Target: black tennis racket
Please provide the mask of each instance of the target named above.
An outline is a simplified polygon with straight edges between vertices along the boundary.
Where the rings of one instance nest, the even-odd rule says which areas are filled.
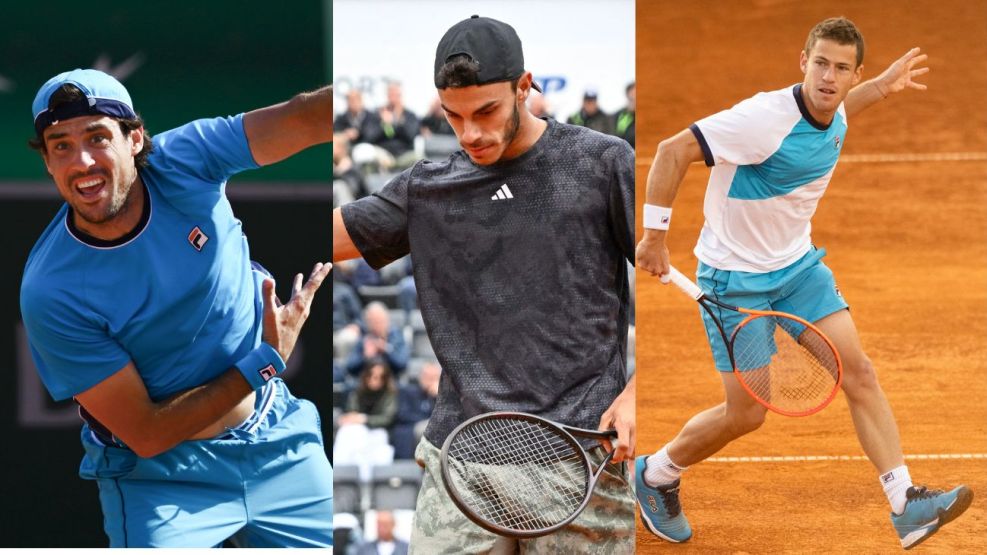
[[[586,506],[600,475],[613,456],[612,449],[594,473],[586,451],[574,437],[609,440],[617,437],[616,431],[587,430],[565,426],[530,414],[513,412],[494,412],[473,417],[460,425],[446,438],[441,451],[441,471],[444,484],[454,503],[472,522],[496,534],[516,538],[531,538],[548,534],[572,522]]]
[[[807,416],[822,410],[834,399],[841,385],[843,370],[840,356],[832,341],[813,324],[793,315],[782,312],[747,309],[726,304],[707,296],[702,289],[674,267],[670,267],[668,279],[689,296],[698,302],[715,323],[727,347],[734,374],[743,388],[758,402],[770,410],[786,416]],[[728,336],[717,313],[723,309],[747,315]]]

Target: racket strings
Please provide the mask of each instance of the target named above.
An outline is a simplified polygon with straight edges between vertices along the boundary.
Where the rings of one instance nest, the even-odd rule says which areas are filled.
[[[528,420],[488,419],[459,431],[448,449],[449,473],[453,486],[464,503],[481,519],[502,527],[518,531],[543,530],[565,520],[581,506],[587,492],[588,472],[584,458],[578,448],[550,428]]]
[[[809,413],[827,402],[839,380],[839,366],[837,356],[829,342],[815,330],[796,320],[779,316],[760,316],[748,320],[739,327],[734,334],[732,342],[734,361],[740,379],[756,397],[777,408],[793,413]]]

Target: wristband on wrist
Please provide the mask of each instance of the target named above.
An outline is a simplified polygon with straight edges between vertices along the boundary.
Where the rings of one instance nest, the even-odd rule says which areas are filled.
[[[668,230],[671,218],[672,208],[648,204],[644,204],[644,212],[643,225],[645,229]]]
[[[234,365],[244,377],[254,391],[262,387],[273,378],[281,374],[285,369],[285,364],[280,355],[274,348],[265,342],[250,352]]]

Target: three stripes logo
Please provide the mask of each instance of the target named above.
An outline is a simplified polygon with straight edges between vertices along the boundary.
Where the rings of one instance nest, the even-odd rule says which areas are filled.
[[[512,199],[513,195],[507,185],[508,184],[503,184],[498,190],[490,199],[495,201],[498,200]]]
[[[277,376],[277,371],[273,365],[268,365],[258,371],[262,379],[266,382]]]
[[[188,240],[190,243],[196,250],[201,252],[204,245],[209,239],[200,229],[197,225],[188,235]]]

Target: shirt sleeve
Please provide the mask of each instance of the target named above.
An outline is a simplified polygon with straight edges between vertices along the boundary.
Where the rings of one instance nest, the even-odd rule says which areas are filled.
[[[697,139],[703,152],[706,165],[711,166],[718,164],[749,165],[761,163],[774,153],[789,130],[779,125],[779,118],[786,116],[772,105],[766,93],[761,93],[730,108],[697,121],[689,128]]]
[[[251,153],[243,125],[243,113],[236,116],[197,120],[154,137],[154,148],[150,160],[152,167],[167,173],[180,173],[192,178],[194,182],[210,183],[220,187],[233,175],[242,171],[259,167]]]
[[[377,193],[342,206],[341,212],[347,232],[362,256],[372,268],[378,269],[408,254],[410,249],[408,234],[408,186],[412,178],[414,167],[405,171],[396,177]]]
[[[22,312],[33,359],[43,383],[56,401],[64,400],[82,393],[106,379],[128,364],[132,357],[109,335],[99,317],[81,308],[59,302],[54,298],[28,294],[22,296]]]
[[[634,152],[626,142],[621,140],[614,148],[616,151],[611,172],[611,186],[609,204],[609,217],[611,229],[619,247],[625,257],[632,265],[635,261],[634,246],[634,229],[635,215],[634,211],[635,195],[635,171]]]

